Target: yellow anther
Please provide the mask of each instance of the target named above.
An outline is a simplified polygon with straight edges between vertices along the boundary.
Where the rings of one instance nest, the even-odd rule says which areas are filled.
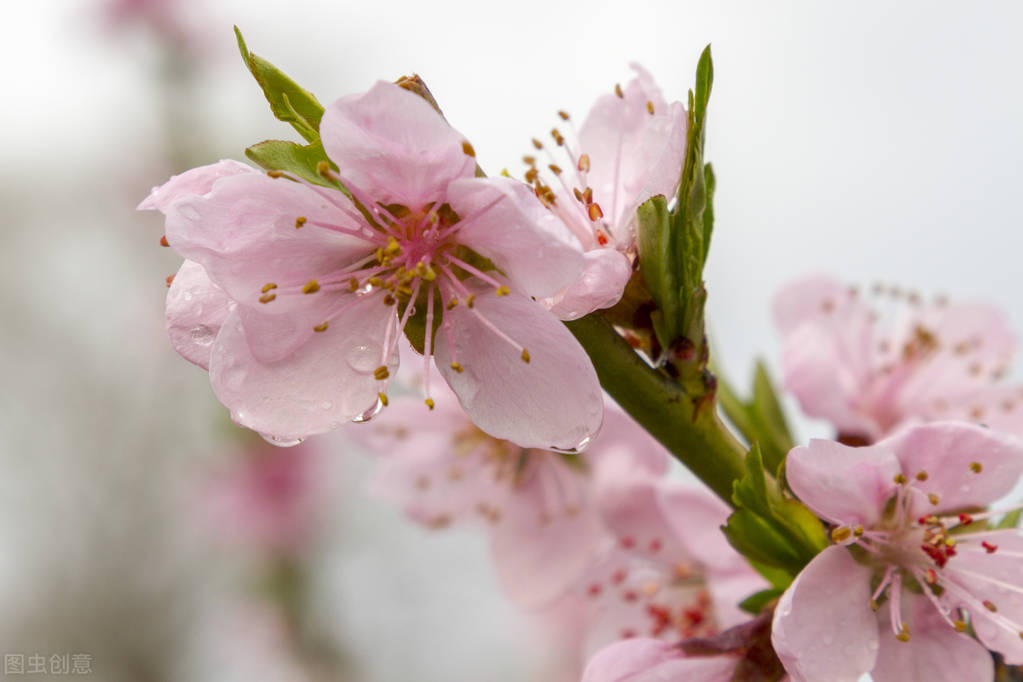
[[[432,282],[436,280],[436,272],[430,265],[426,265],[423,272],[422,276],[424,280],[428,282]]]
[[[903,474],[899,473],[900,474],[896,474],[893,480],[897,485],[903,485],[907,483],[907,479]]]
[[[954,620],[953,623],[955,629],[959,632],[965,632],[967,628],[967,622],[960,620]]]
[[[621,84],[616,84],[614,90],[616,96],[623,99],[624,95],[622,89],[620,85]]]
[[[359,287],[359,283],[357,278],[353,277],[349,281],[349,287],[352,292],[357,291]]]
[[[509,288],[505,285],[500,285],[496,290],[496,296],[507,296],[510,292]]]
[[[500,173],[501,176],[510,178],[512,177],[508,170],[505,168],[503,168]]]
[[[588,207],[588,215],[591,221],[595,221],[594,222],[603,217],[603,213],[601,207],[596,203],[590,203]]]
[[[313,327],[314,332],[322,332],[327,330],[328,326],[328,322],[326,321],[321,324]]]
[[[385,254],[393,256],[401,253],[401,247],[398,241],[393,236],[388,238],[388,243],[384,250]]]
[[[399,285],[396,290],[398,294],[409,297],[412,295],[412,289],[403,285]]]
[[[318,292],[321,289],[316,279],[312,279],[307,283],[303,287],[302,292],[305,294],[310,294]]]
[[[261,291],[262,293],[266,293],[272,290],[277,288],[277,284],[275,283],[267,283],[262,287]]]
[[[521,356],[522,361],[528,364],[531,360],[531,357],[527,349],[524,348],[522,351]]]
[[[928,493],[928,498],[929,502],[933,505],[938,505],[940,501],[940,499],[936,494],[932,493],[930,493],[929,495]]]
[[[272,293],[262,295],[259,299],[259,303],[268,303],[272,301],[276,298],[276,294]]]
[[[377,394],[380,402],[384,407],[388,406],[389,402],[388,396],[385,393],[381,392]]]
[[[470,295],[466,300],[466,304],[468,308],[472,309],[474,306],[474,302],[476,295],[474,294],[470,294]]]
[[[378,277],[374,276],[367,279],[367,283],[375,287],[384,287],[384,281]]]
[[[433,399],[428,397],[424,401],[427,407],[432,411],[435,407],[435,403]]]
[[[853,530],[853,535],[858,538],[864,534],[865,530],[862,525],[857,525]]]
[[[387,366],[380,366],[375,369],[373,373],[376,380],[384,380],[389,378],[390,376],[389,370]]]
[[[549,168],[553,174],[558,175],[562,174],[562,169],[558,166],[554,164],[549,164]]]
[[[543,145],[538,139],[534,138],[532,140],[533,147],[538,150],[543,149]]]
[[[462,146],[463,151],[466,155],[470,157],[475,158],[476,154],[474,149],[472,145],[467,141],[463,141]]]
[[[843,526],[835,527],[831,532],[831,540],[836,543],[841,543],[849,539],[853,532],[847,527]]]
[[[522,157],[523,162],[530,166],[535,165],[536,161],[536,157],[527,155]]]
[[[452,369],[458,373],[462,373],[464,368],[457,362],[452,362],[450,365]]]
[[[953,547],[957,544],[955,538],[949,537],[945,539],[945,541],[946,546]]]
[[[565,140],[562,134],[555,128],[551,130],[551,135],[555,142],[559,146],[563,146]]]
[[[322,160],[318,162],[316,169],[317,174],[323,177],[327,177],[331,172],[328,161]]]
[[[870,608],[875,612],[879,610],[880,606],[880,604],[875,600],[870,598],[869,602]]]
[[[565,111],[563,110],[559,110],[558,112],[558,116],[563,120],[567,121],[570,119],[570,115]]]
[[[295,225],[296,229],[298,229],[302,227],[307,221],[306,217],[301,216],[297,218],[296,217]]]
[[[921,471],[916,474],[916,478],[917,480],[922,482],[927,480],[928,479],[928,475],[926,471],[921,470]]]
[[[453,298],[447,303],[446,308],[447,310],[451,310],[456,307],[459,303],[459,300],[457,298]]]
[[[590,169],[590,158],[588,154],[582,154],[579,158],[577,166],[577,169],[582,172],[588,172]]]
[[[652,102],[648,100],[646,104],[647,104],[647,109],[650,114],[654,114],[654,106]]]
[[[903,624],[902,629],[900,633],[896,635],[896,639],[902,642],[906,642],[910,641],[910,633],[909,629],[907,625]]]
[[[997,612],[997,608],[995,604],[989,600],[985,600],[983,603],[984,607],[991,612]]]
[[[981,473],[983,469],[982,464],[979,462],[973,461],[969,466],[970,470],[975,473]]]

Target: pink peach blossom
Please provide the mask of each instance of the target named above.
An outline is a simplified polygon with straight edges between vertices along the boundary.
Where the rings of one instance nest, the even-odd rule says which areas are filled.
[[[187,260],[168,298],[168,328],[175,347],[188,359],[209,369],[212,387],[235,421],[284,443],[337,428],[344,420],[369,418],[387,401],[386,390],[398,364],[396,346],[417,306],[429,330],[441,318],[436,335],[426,334],[425,348],[471,418],[484,431],[527,447],[581,448],[599,430],[603,404],[596,375],[583,349],[553,315],[536,302],[563,289],[583,272],[584,257],[562,225],[550,216],[526,186],[506,178],[476,178],[473,147],[421,98],[382,81],[365,93],[342,98],[326,109],[320,128],[325,151],[341,168],[339,178],[352,196],[276,174],[270,177],[229,161],[192,170],[155,189],[139,208],[161,210],[166,216],[166,241]],[[483,258],[498,266],[485,271]],[[426,403],[433,404],[427,380]]]
[[[584,646],[589,655],[615,641],[637,637],[653,638],[668,642],[713,635],[749,620],[750,616],[738,608],[739,602],[768,585],[730,546],[720,531],[730,512],[726,505],[704,489],[668,479],[608,467],[596,485],[601,516],[611,535],[603,556],[580,584],[579,594],[588,604],[589,614]]]
[[[639,206],[656,194],[673,198],[679,186],[686,149],[687,118],[681,102],[667,103],[648,72],[637,64],[631,65],[637,75],[624,89],[616,86],[616,92],[598,99],[574,140],[555,129],[551,132],[555,143],[568,159],[563,168],[550,153],[552,181],[541,175],[534,156],[524,157],[530,167],[526,174],[538,196],[579,241],[585,251],[585,271],[574,282],[545,301],[560,319],[571,320],[618,302],[631,275],[636,253],[636,213]],[[534,139],[536,150],[544,149],[542,143]],[[561,111],[561,118],[569,122],[569,116]]]
[[[1015,348],[1015,339],[1002,313],[988,305],[922,301],[916,294],[878,287],[877,309],[889,305],[902,308],[887,327],[862,293],[824,275],[800,280],[782,290],[775,299],[774,315],[783,336],[784,385],[796,396],[807,415],[829,419],[842,436],[870,442],[888,434],[901,425],[913,420],[964,419],[1023,435],[1023,388],[1002,383]]]
[[[605,536],[595,505],[595,483],[611,462],[623,462],[620,466],[656,474],[666,472],[667,454],[644,431],[617,409],[607,409],[603,430],[584,455],[570,457],[546,450],[520,447],[509,441],[493,438],[476,427],[459,407],[453,394],[438,386],[434,411],[425,413],[419,401],[409,396],[394,398],[391,406],[366,429],[356,429],[365,446],[383,459],[370,487],[376,494],[400,504],[411,518],[432,528],[480,520],[489,529],[495,568],[505,592],[517,603],[531,608],[550,603],[570,590],[592,561]]]
[[[772,640],[776,651],[794,681],[854,681],[869,671],[876,681],[992,679],[991,659],[985,647],[1000,652],[1011,665],[1023,662],[1023,538],[1017,529],[989,530],[985,520],[998,514],[982,509],[1011,491],[1023,471],[1023,446],[1015,438],[966,423],[936,422],[908,428],[871,446],[855,448],[820,439],[792,450],[786,460],[787,481],[797,496],[832,527],[834,544],[811,561],[786,591],[775,610]],[[980,643],[965,633],[971,627]]]

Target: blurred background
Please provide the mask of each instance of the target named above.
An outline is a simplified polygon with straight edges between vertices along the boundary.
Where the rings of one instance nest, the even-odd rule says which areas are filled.
[[[519,172],[530,137],[548,132],[561,108],[582,119],[594,99],[630,77],[628,62],[639,61],[652,72],[669,99],[685,99],[702,46],[712,42],[716,67],[706,154],[717,170],[716,230],[707,273],[710,323],[719,361],[735,384],[745,384],[758,355],[777,372],[779,344],[768,312],[773,291],[792,278],[821,270],[866,285],[876,281],[1000,304],[1023,332],[1023,207],[1018,190],[1023,154],[1023,91],[1016,85],[1023,60],[1023,5],[1004,1],[965,8],[961,3],[549,2],[484,3],[467,1],[376,3],[167,0],[44,0],[4,4],[0,14],[3,102],[0,112],[0,381],[0,654],[22,656],[27,674],[42,656],[51,678],[85,667],[99,680],[316,680],[488,682],[571,679],[570,665],[498,591],[484,536],[463,529],[434,533],[404,521],[400,511],[361,493],[369,463],[339,435],[316,439],[292,451],[271,450],[233,426],[212,395],[206,374],[175,355],[163,334],[164,281],[180,260],[159,245],[162,219],[133,209],[152,187],[188,167],[243,155],[243,148],[262,139],[291,137],[289,127],[275,121],[236,52],[231,26],[237,23],[254,52],[271,60],[324,101],[415,71],[426,80],[451,122],[473,142],[484,169]],[[797,419],[801,436],[826,434],[819,424]]]

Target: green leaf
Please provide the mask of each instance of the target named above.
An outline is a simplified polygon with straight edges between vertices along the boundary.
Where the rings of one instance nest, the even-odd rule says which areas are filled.
[[[784,413],[770,377],[762,360],[757,360],[753,383],[753,397],[749,407],[750,413],[755,426],[757,440],[762,444],[766,466],[770,471],[775,472],[794,445]]]
[[[773,588],[760,591],[754,594],[739,603],[740,608],[754,615],[758,615],[768,603],[782,595],[784,590]]]
[[[998,529],[1010,529],[1017,528],[1020,524],[1021,516],[1023,516],[1023,509],[1017,509],[1010,512],[1003,517],[996,527]]]
[[[336,189],[342,189],[339,185],[321,176],[317,171],[319,164],[325,160],[335,172],[337,168],[327,157],[319,140],[313,144],[303,145],[290,141],[274,140],[267,140],[248,147],[245,151],[247,157],[266,170],[287,172],[312,183]]]
[[[655,331],[662,346],[666,348],[675,336],[678,325],[677,317],[679,310],[678,296],[679,288],[673,265],[675,260],[673,250],[670,218],[665,197],[658,194],[639,206],[637,213],[638,227],[637,244],[642,275],[659,314],[655,322]]]
[[[781,533],[776,525],[747,508],[741,508],[728,517],[727,523],[722,529],[729,543],[738,551],[750,560],[769,566],[784,569],[794,576],[806,563],[800,551],[792,545],[791,541]]]
[[[716,179],[711,164],[707,163],[704,167],[704,173],[706,189],[706,204],[703,217],[703,230],[702,245],[703,249],[701,267],[705,265],[709,250],[714,221],[713,202],[714,193],[716,188]]]
[[[263,91],[275,117],[292,125],[299,134],[309,142],[319,141],[319,127],[324,108],[313,95],[301,87],[271,63],[249,51],[239,29],[234,27],[240,52],[248,68]]]
[[[771,566],[787,569],[794,575],[818,553],[828,546],[829,542],[824,526],[816,516],[800,502],[783,496],[776,481],[766,475],[759,446],[754,443],[746,458],[746,475],[733,484],[733,501],[737,508],[754,518],[738,517],[734,526],[730,517],[726,535],[733,546],[752,560]]]

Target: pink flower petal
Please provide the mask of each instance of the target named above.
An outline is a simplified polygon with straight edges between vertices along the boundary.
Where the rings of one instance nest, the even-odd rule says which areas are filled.
[[[450,205],[468,224],[459,230],[458,241],[490,259],[506,274],[511,282],[529,295],[540,298],[554,294],[578,278],[584,268],[583,255],[568,232],[538,201],[530,187],[511,178],[464,178],[451,183],[447,188]]]
[[[994,679],[992,656],[981,645],[968,636],[957,632],[947,624],[924,596],[912,595],[904,599],[903,618],[911,632],[910,641],[903,642],[896,639],[890,629],[890,615],[887,607],[878,612],[880,639],[877,660],[871,675],[874,682],[933,682],[939,680],[960,681],[975,680],[979,682]]]
[[[210,192],[214,184],[218,179],[241,174],[258,173],[255,169],[245,164],[232,160],[221,160],[216,163],[191,169],[178,175],[173,176],[162,185],[153,188],[149,195],[138,205],[137,210],[157,210],[166,214],[169,207],[176,200],[187,197],[204,195]]]
[[[503,588],[512,600],[525,607],[536,607],[548,604],[569,591],[583,572],[592,563],[602,532],[596,516],[584,507],[586,478],[556,459],[559,455],[537,452],[533,456],[537,458],[525,480],[515,486],[513,494],[507,500],[500,518],[493,527],[492,542],[495,569]]]
[[[614,305],[619,301],[632,274],[632,266],[628,258],[619,251],[609,248],[597,248],[583,253],[585,269],[578,279],[562,291],[544,302],[554,315],[563,320],[574,320],[596,310],[608,308]]]
[[[783,335],[787,335],[806,322],[825,324],[834,328],[855,327],[860,331],[855,335],[869,335],[872,325],[869,308],[847,285],[828,275],[811,275],[788,284],[775,295],[773,305],[773,314],[776,325]]]
[[[985,506],[1010,493],[1023,473],[1023,447],[1017,439],[982,427],[960,422],[934,422],[908,428],[878,443],[876,447],[882,447],[894,453],[907,477],[913,477],[920,471],[926,472],[927,480],[914,482],[914,488],[928,494],[936,494],[940,502],[938,509],[952,511],[967,508]],[[981,465],[980,474],[973,470],[974,463]]]
[[[580,149],[590,156],[591,168],[586,177],[611,229],[616,243],[626,248],[634,239],[635,213],[639,205],[658,193],[671,199],[679,185],[685,152],[687,123],[683,106],[677,102],[667,105],[647,72],[633,63],[637,75],[624,90],[622,99],[612,94],[601,97],[591,110],[579,133]],[[654,106],[654,114],[649,114],[648,103]]]
[[[615,471],[605,469],[595,483],[597,504],[602,520],[623,548],[666,562],[673,563],[694,559],[699,555],[691,554],[679,541],[674,527],[664,513],[658,499],[662,487],[668,485],[666,481],[626,469]]]
[[[1023,570],[1023,539],[1016,528],[988,535],[984,540],[998,549],[991,554],[974,542],[965,540],[958,545],[958,554],[949,561],[943,573],[976,598],[972,603],[968,603],[956,594],[948,593],[950,602],[966,609],[970,614],[970,619],[980,641],[988,648],[1001,653],[1010,665],[1023,665],[1023,598],[1021,582]],[[982,606],[983,601],[991,602],[997,610],[993,612]]]
[[[444,324],[450,326],[450,343],[443,328],[436,335],[435,359],[439,370],[457,395],[461,404],[475,424],[494,437],[509,440],[523,447],[552,447],[566,450],[584,448],[599,430],[603,412],[602,393],[594,370],[586,353],[567,329],[539,304],[516,294],[500,297],[491,290],[479,290],[473,310],[462,304],[444,313]],[[512,342],[519,344],[529,352],[530,362],[523,362],[520,351]],[[459,373],[450,367],[455,358],[465,370]],[[502,339],[481,317],[512,340]]]
[[[228,316],[214,345],[210,363],[210,380],[219,400],[231,410],[232,418],[239,424],[284,440],[291,440],[336,429],[344,422],[362,414],[374,406],[377,400],[378,384],[373,375],[374,369],[381,364],[382,344],[386,327],[393,322],[393,310],[374,297],[369,297],[336,319],[336,328],[344,334],[327,332],[315,334],[294,353],[274,363],[260,363],[251,353],[238,311]],[[396,368],[397,354],[391,359],[392,373]]]
[[[812,560],[784,593],[775,611],[772,629],[772,645],[794,682],[855,682],[874,667],[879,645],[876,616],[869,606],[871,569],[856,562],[845,547],[832,545]]]
[[[890,447],[874,446],[854,448],[826,440],[813,439],[808,446],[795,447],[786,457],[786,479],[797,497],[823,518],[835,524],[871,527],[879,521],[886,502],[896,491],[895,476],[903,471]]]
[[[379,82],[366,92],[341,98],[327,108],[321,121],[320,132],[327,155],[339,166],[343,180],[366,193],[376,201],[385,204],[398,203],[416,210],[433,201],[443,201],[447,185],[457,178],[474,176],[475,159],[467,155],[462,146],[466,139],[448,124],[425,100],[391,83]]]
[[[283,179],[273,179],[261,174],[246,174],[219,180],[208,195],[187,197],[173,203],[168,211],[166,225],[168,241],[175,250],[205,267],[210,278],[240,303],[257,306],[265,284],[272,283],[299,289],[309,280],[323,277],[371,253],[374,247],[371,243],[306,223],[301,229],[296,229],[297,219],[301,218],[357,229],[360,225],[317,191],[301,184]],[[308,297],[296,294],[288,297],[278,288],[275,301],[265,305],[268,312],[308,305]]]
[[[725,572],[748,567],[745,560],[730,546],[720,528],[726,523],[730,510],[722,501],[705,489],[679,482],[667,482],[659,488],[658,502],[663,514],[688,556],[694,558],[713,572]]]
[[[671,680],[691,680],[695,682],[730,682],[735,672],[736,659],[731,656],[685,658],[676,645],[653,639],[635,638],[615,643],[600,650],[588,663],[582,677],[582,682],[667,682]]]
[[[192,261],[186,260],[175,275],[167,294],[165,314],[167,332],[173,347],[185,359],[208,370],[212,345],[217,336],[224,321],[235,305],[220,288],[211,282],[202,266]]]

